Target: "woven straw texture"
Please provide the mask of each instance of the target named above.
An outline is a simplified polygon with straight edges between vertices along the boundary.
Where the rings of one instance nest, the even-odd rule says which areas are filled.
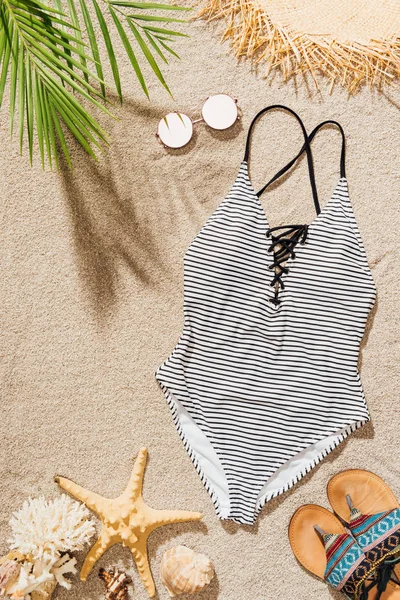
[[[362,85],[381,88],[393,82],[400,74],[400,4],[394,0],[384,0],[378,3],[359,0],[341,0],[333,3],[329,0],[222,0],[208,0],[198,16],[210,21],[223,18],[227,23],[223,35],[224,40],[230,40],[237,57],[249,58],[258,63],[266,63],[266,76],[274,69],[280,69],[285,81],[296,75],[311,75],[315,85],[319,89],[317,74],[323,73],[332,89],[335,84],[343,85],[351,93],[357,92]]]

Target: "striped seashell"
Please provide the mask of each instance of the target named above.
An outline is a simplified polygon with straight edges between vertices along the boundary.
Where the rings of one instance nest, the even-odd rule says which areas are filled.
[[[192,594],[200,592],[208,586],[214,575],[214,569],[212,564],[208,557],[203,554],[199,554],[184,546],[176,546],[165,552],[161,562],[160,572],[162,581],[168,592],[171,597],[181,594]]]
[[[0,597],[4,597],[7,593],[8,589],[17,581],[20,571],[21,567],[16,561],[10,559],[6,559],[1,563],[0,570]]]

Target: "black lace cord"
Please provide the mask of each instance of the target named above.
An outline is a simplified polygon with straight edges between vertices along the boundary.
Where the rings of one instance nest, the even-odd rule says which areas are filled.
[[[318,132],[321,128],[327,125],[333,125],[337,127],[341,133],[342,141],[340,164],[340,178],[346,178],[345,163],[345,136],[344,131],[341,125],[337,121],[331,120],[327,120],[320,123],[311,133],[308,137],[308,142],[311,143]],[[273,183],[288,171],[296,162],[300,157],[306,150],[306,145],[303,146],[297,155],[270,180],[257,194],[258,197]]]
[[[271,238],[271,244],[267,251],[274,253],[273,263],[269,265],[269,269],[274,270],[275,274],[270,286],[275,287],[275,294],[270,300],[275,306],[279,305],[281,301],[279,297],[279,289],[285,290],[285,286],[281,275],[286,274],[290,271],[284,264],[290,258],[295,259],[295,248],[298,243],[304,244],[307,238],[308,232],[308,225],[289,225],[287,226],[280,226],[268,229],[266,233],[266,237]],[[272,233],[280,230],[285,230],[276,236]]]
[[[247,137],[244,157],[244,161],[248,162],[250,150],[251,133],[256,122],[262,115],[271,110],[280,109],[288,112],[294,116],[300,125],[301,127],[304,139],[304,145],[302,151],[306,151],[310,182],[314,203],[317,214],[320,214],[320,208],[317,191],[312,157],[312,153],[308,135],[302,120],[294,110],[282,105],[272,105],[260,110],[253,119],[249,128]]]
[[[377,594],[375,600],[380,600],[381,596],[386,590],[388,584],[392,576],[394,568],[396,564],[400,563],[400,555],[394,558],[389,558],[385,560],[377,567],[376,572],[376,576],[375,580],[369,583],[368,585],[364,582],[359,596],[359,600],[368,600],[368,596],[370,591],[373,587],[377,586]]]
[[[343,128],[337,121],[329,120],[322,122],[308,135],[301,119],[292,109],[281,105],[272,105],[261,110],[253,119],[250,125],[247,137],[245,152],[244,157],[244,161],[248,162],[250,150],[251,133],[256,121],[265,113],[273,109],[279,109],[284,110],[290,113],[296,118],[300,125],[304,136],[304,144],[299,153],[268,182],[257,194],[258,197],[275,181],[290,169],[304,152],[306,152],[310,180],[315,208],[318,215],[321,211],[317,193],[311,148],[311,143],[318,131],[323,127],[327,125],[334,125],[338,127],[342,137],[342,144],[340,166],[340,172],[341,178],[345,178],[345,136]],[[288,226],[276,227],[272,228],[267,231],[267,237],[271,237],[272,241],[269,251],[274,251],[274,262],[268,267],[276,272],[270,286],[275,286],[275,295],[269,300],[276,306],[280,304],[279,293],[279,289],[284,289],[284,283],[281,275],[289,273],[288,268],[283,264],[290,258],[295,258],[294,248],[299,241],[304,244],[308,234],[308,225],[290,225]],[[271,232],[282,229],[286,230],[279,235],[273,236]],[[275,250],[279,245],[279,249]]]

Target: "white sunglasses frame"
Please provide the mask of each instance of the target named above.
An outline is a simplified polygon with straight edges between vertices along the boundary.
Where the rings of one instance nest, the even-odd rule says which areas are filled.
[[[224,131],[231,128],[235,123],[241,119],[241,113],[240,109],[238,105],[238,99],[233,97],[229,94],[222,92],[221,93],[208,96],[204,101],[202,105],[201,111],[202,111],[206,103],[211,97],[219,95],[223,95],[229,97],[237,106],[237,116],[234,122],[229,126],[225,128],[221,129],[216,128],[209,125],[203,116],[197,119],[193,119],[184,113],[178,110],[172,111],[167,114],[176,114],[184,116],[188,118],[191,122],[193,126],[198,123],[203,122],[211,129],[215,131]],[[188,145],[193,138],[193,131],[190,139],[186,143],[181,146],[176,147],[170,146],[166,144],[162,141],[158,132],[158,130],[155,135],[159,142],[165,149],[174,150],[178,150]],[[161,119],[160,118],[159,124],[165,119],[167,115]]]

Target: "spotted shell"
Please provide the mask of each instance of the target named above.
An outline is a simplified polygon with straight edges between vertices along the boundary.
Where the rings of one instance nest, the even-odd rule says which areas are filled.
[[[208,586],[214,575],[214,569],[212,564],[208,557],[203,554],[199,554],[184,546],[176,546],[165,552],[162,559],[160,569],[161,579],[169,594],[172,597],[182,594],[192,594],[200,592]]]

